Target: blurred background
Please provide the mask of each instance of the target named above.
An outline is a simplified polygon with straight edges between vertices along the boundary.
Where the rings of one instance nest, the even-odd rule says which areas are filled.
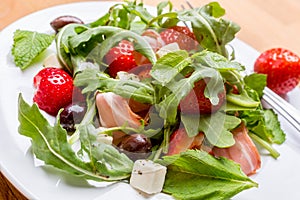
[[[284,47],[289,49],[300,55],[300,39],[299,35],[300,31],[300,0],[244,0],[240,1],[228,0],[214,0],[219,2],[226,10],[226,18],[233,20],[241,26],[241,30],[238,35],[239,38],[261,52],[272,47]],[[88,1],[86,0],[0,0],[0,30],[17,19],[35,11],[63,3],[79,2]],[[195,6],[201,6],[213,0],[188,0]],[[174,7],[181,10],[181,4],[186,4],[185,1],[173,0]],[[162,0],[144,0],[143,3],[154,6]]]

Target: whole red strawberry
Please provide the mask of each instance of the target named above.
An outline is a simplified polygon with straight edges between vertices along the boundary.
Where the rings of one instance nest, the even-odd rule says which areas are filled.
[[[217,105],[213,105],[210,100],[209,98],[205,97],[204,90],[205,92],[206,85],[206,81],[210,81],[207,79],[201,79],[194,84],[194,87],[192,91],[188,93],[188,94],[185,98],[181,100],[179,107],[182,113],[189,114],[210,114],[215,112],[219,109],[220,109],[224,102],[226,97],[226,94],[225,87],[223,91],[218,94],[219,100],[218,104]]]
[[[262,53],[257,59],[254,65],[254,71],[258,73],[267,74],[267,86],[271,89],[278,94],[286,94],[297,86],[299,82],[300,78],[300,60],[298,56],[294,53],[289,50],[281,48],[272,48]]]
[[[73,83],[73,79],[68,73],[61,69],[52,67],[43,68],[43,69],[35,75],[33,82],[36,89],[33,99],[37,104],[39,108],[43,110],[49,114],[54,116],[57,115],[58,111],[72,102]]]
[[[122,40],[122,41],[118,43],[118,45],[110,49],[108,53],[106,55],[104,59],[107,64],[109,65],[108,70],[108,74],[109,72],[110,76],[115,77],[117,76],[117,72],[121,71],[125,71],[127,72],[137,66],[134,55],[134,48],[132,43],[126,40]]]
[[[175,42],[179,45],[180,49],[189,51],[197,49],[198,41],[197,43],[196,38],[194,34],[188,27],[182,26],[174,26],[165,30],[160,33],[162,40],[167,44],[173,43]]]

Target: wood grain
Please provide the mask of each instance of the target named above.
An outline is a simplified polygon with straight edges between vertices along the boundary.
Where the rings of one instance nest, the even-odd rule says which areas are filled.
[[[5,178],[1,172],[0,174],[0,199],[3,200],[27,200],[27,198],[21,193]]]
[[[239,38],[261,52],[272,47],[284,47],[289,49],[300,55],[300,39],[299,35],[300,31],[300,1],[298,0],[244,0],[240,1],[226,0],[219,0],[220,4],[225,8],[227,12],[225,17],[237,23],[241,26],[241,30],[237,36]],[[24,16],[41,9],[60,4],[74,2],[85,1],[87,0],[0,0],[0,30],[16,20]],[[9,200],[25,200],[26,198],[0,173],[0,199]],[[208,0],[203,0],[199,1],[195,0],[188,0],[195,6],[200,6],[211,1]],[[156,0],[144,0],[145,5],[146,4],[155,6],[160,1]],[[173,2],[175,8],[179,9],[183,1],[174,1]]]

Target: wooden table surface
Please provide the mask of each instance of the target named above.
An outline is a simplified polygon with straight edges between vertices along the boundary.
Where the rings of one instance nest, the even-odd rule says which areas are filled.
[[[244,0],[237,1],[229,0],[217,0],[226,10],[226,18],[233,20],[241,26],[241,30],[238,34],[237,37],[261,52],[272,47],[283,47],[291,50],[300,55],[300,0]],[[0,30],[4,28],[11,23],[20,18],[35,11],[52,6],[65,3],[84,1],[86,0],[0,0]],[[8,200],[13,199],[22,200],[27,199],[0,173],[0,199]],[[201,6],[210,1],[206,0],[188,0],[195,6]],[[144,3],[150,5],[155,5],[161,1],[155,0],[144,0]],[[174,7],[180,10],[180,5],[185,2],[173,0]]]

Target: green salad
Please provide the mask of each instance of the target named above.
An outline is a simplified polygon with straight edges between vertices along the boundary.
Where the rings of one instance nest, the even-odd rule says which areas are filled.
[[[225,11],[217,2],[212,2],[202,7],[175,11],[170,1],[159,3],[154,13],[148,11],[146,6],[136,1],[128,1],[113,5],[109,11],[94,21],[86,23],[71,16],[63,16],[54,20],[51,25],[55,30],[52,34],[23,30],[15,30],[12,52],[16,66],[23,70],[31,66],[32,61],[54,42],[56,46],[56,54],[60,69],[71,77],[71,95],[59,86],[42,86],[43,80],[47,73],[42,71],[36,76],[33,84],[39,90],[35,93],[34,102],[31,106],[19,95],[18,105],[19,133],[30,138],[32,143],[32,150],[37,159],[60,170],[83,179],[104,182],[124,181],[141,191],[153,194],[161,192],[171,195],[176,199],[228,199],[242,191],[260,185],[251,179],[251,175],[257,173],[261,165],[260,150],[266,150],[275,159],[280,155],[272,145],[285,142],[285,135],[273,110],[264,108],[260,100],[266,85],[266,75],[253,73],[247,76],[243,65],[234,60],[234,50],[230,45],[240,27],[233,22],[223,18]],[[165,167],[166,173],[160,189],[149,192],[148,188],[139,187],[142,183],[133,181],[134,167],[137,162],[142,160],[151,161],[154,166]],[[47,91],[51,91],[51,105],[41,105],[48,94],[37,97],[38,93]],[[72,110],[67,113],[69,104],[82,108],[83,113],[79,114]],[[47,112],[48,107],[65,101],[69,102],[59,106],[55,112]],[[55,123],[51,124],[46,118],[50,117],[55,118]],[[62,93],[62,97],[53,91],[57,89]],[[138,171],[138,175],[143,175],[142,171]],[[155,182],[155,176],[151,176]]]

